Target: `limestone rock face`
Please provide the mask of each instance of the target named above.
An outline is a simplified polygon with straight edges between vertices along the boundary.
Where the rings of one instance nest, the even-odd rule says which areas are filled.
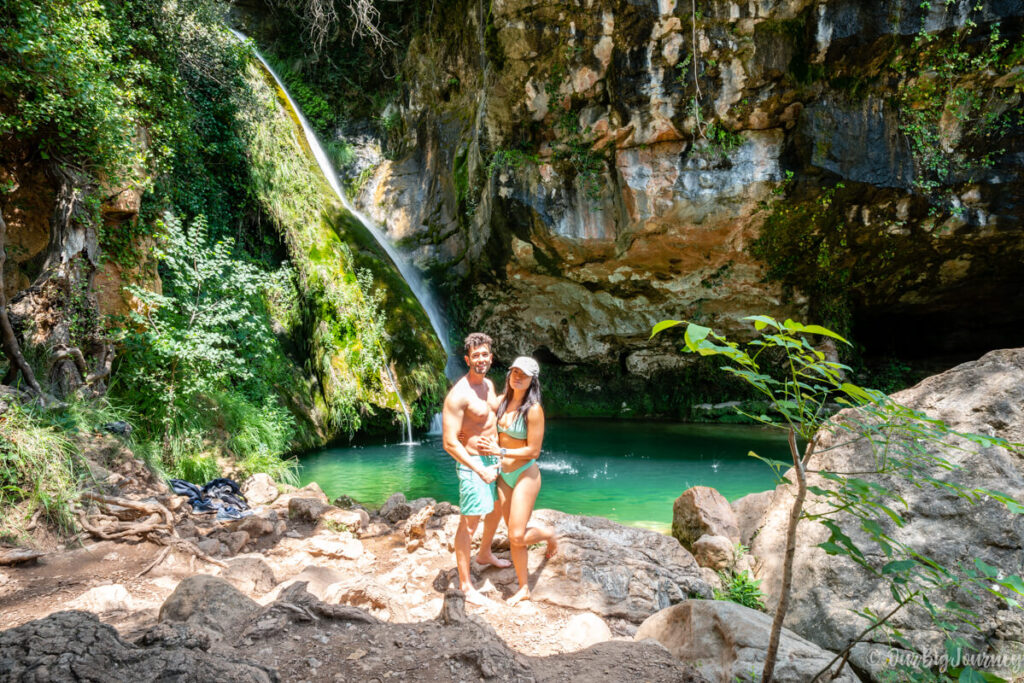
[[[665,607],[691,597],[711,597],[711,590],[701,577],[700,570],[692,556],[673,539],[656,532],[621,525],[602,518],[573,516],[552,510],[537,510],[534,517],[555,527],[559,542],[557,554],[546,562],[542,580],[538,581],[532,593],[534,599],[592,612],[603,617],[616,617],[636,622]]]
[[[1020,572],[1020,559],[1024,550],[1024,520],[993,499],[984,498],[973,504],[930,488],[918,488],[897,479],[884,482],[906,501],[906,526],[891,531],[893,536],[948,567],[978,558],[1008,574]],[[867,623],[851,612],[868,608],[884,614],[894,606],[885,584],[843,556],[829,556],[816,545],[826,540],[829,532],[816,523],[801,522],[798,532],[793,588],[786,626],[828,649],[842,648]],[[1024,349],[998,350],[933,377],[893,396],[899,403],[941,419],[955,430],[1001,437],[1018,444],[1024,440]],[[997,447],[981,449],[970,447],[960,450],[946,450],[944,456],[960,468],[935,474],[965,487],[1001,491],[1024,503],[1024,457]],[[778,488],[750,549],[759,560],[759,575],[770,607],[778,601],[786,523],[794,495],[787,487]],[[992,597],[980,596],[966,605],[979,615],[974,620],[981,631],[965,628],[961,635],[981,646],[982,652],[1019,652],[1024,645],[1024,622]],[[873,458],[866,444],[850,443],[821,454],[812,463],[812,467],[836,471],[858,471]],[[894,616],[893,623],[918,648],[942,648],[941,640],[927,616],[905,609]],[[871,646],[857,647],[850,661],[867,671],[876,671],[884,658],[871,654]],[[861,538],[857,523],[841,517],[840,522],[856,543]],[[821,448],[837,445],[839,437],[826,435]],[[935,595],[931,602],[941,604],[955,596]],[[828,483],[812,477],[811,484],[827,487]],[[815,505],[815,496],[809,496],[807,510]]]
[[[739,542],[740,536],[738,524],[729,502],[715,489],[702,486],[695,486],[683,492],[673,504],[672,534],[684,547],[691,548],[700,537],[705,535],[725,537],[733,543]]]
[[[635,641],[654,638],[681,660],[694,665],[703,676],[714,683],[731,683],[735,681],[757,681],[762,671],[773,618],[768,615],[729,601],[690,600],[660,611],[643,622],[635,635]],[[832,660],[834,654],[783,628],[773,680],[783,683],[807,683]],[[847,667],[835,680],[845,683],[859,683],[860,679]]]
[[[894,88],[914,85],[891,68],[905,39],[923,28],[943,39],[970,20],[986,35],[995,23],[1020,25],[1021,3],[986,4],[980,11],[952,11],[907,0],[873,3],[767,0],[755,3],[712,3],[694,15],[683,2],[637,3],[597,0],[582,13],[529,0],[495,3],[483,28],[468,1],[451,10],[470,25],[457,43],[443,33],[415,35],[404,70],[410,99],[401,107],[404,155],[381,160],[356,200],[441,288],[472,293],[468,325],[494,335],[499,359],[534,353],[569,374],[577,387],[596,386],[586,399],[602,411],[624,414],[672,410],[668,405],[620,407],[621,399],[647,395],[654,377],[685,376],[694,361],[666,337],[648,338],[653,324],[667,318],[694,320],[735,336],[751,334],[738,320],[754,312],[800,319],[822,302],[765,280],[768,264],[750,253],[766,214],[759,207],[791,172],[791,201],[813,207],[826,190],[844,183],[833,216],[849,235],[830,263],[857,273],[846,283],[857,318],[888,333],[887,324],[905,327],[918,345],[968,345],[973,325],[949,325],[950,332],[925,341],[912,334],[916,326],[959,320],[983,321],[994,336],[1018,338],[1024,315],[1019,264],[1024,254],[1021,168],[1018,150],[1022,133],[1019,125],[992,147],[994,167],[949,175],[941,191],[947,202],[937,218],[921,185],[933,177],[915,152]],[[1024,96],[996,83],[1002,75],[993,71],[964,82],[1019,112]],[[968,153],[967,135],[951,117],[942,134],[947,155]],[[609,390],[623,397],[613,403],[601,399]]]

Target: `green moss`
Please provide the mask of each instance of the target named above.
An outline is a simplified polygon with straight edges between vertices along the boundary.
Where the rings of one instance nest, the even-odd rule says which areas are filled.
[[[375,406],[392,415],[399,404],[386,378],[385,364],[392,363],[408,404],[425,394],[433,396],[444,383],[444,354],[427,318],[404,281],[368,230],[344,209],[311,158],[296,120],[264,71],[253,64],[249,78],[261,108],[250,116],[253,138],[254,187],[260,203],[280,228],[308,301],[303,326],[311,334],[311,362],[318,377],[326,416],[333,430],[352,433],[378,412]]]

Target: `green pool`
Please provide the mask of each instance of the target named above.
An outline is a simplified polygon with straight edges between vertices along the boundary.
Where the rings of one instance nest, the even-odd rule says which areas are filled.
[[[602,516],[627,524],[665,530],[670,526],[673,500],[690,485],[713,486],[730,500],[775,487],[773,475],[766,465],[747,455],[750,450],[774,459],[789,460],[784,432],[757,427],[579,420],[549,420],[540,463],[543,484],[536,506],[577,514]],[[442,450],[439,436],[425,436],[415,445],[390,444],[326,449],[301,458],[301,483],[317,482],[331,498],[344,494],[369,505],[381,505],[392,492],[401,491],[409,498],[428,497],[458,503],[454,461]]]

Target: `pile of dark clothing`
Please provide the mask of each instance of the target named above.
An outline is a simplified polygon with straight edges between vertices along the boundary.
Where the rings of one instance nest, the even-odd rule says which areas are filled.
[[[221,520],[239,519],[253,514],[238,484],[229,478],[217,478],[200,487],[190,482],[179,479],[170,479],[169,483],[172,489],[176,494],[188,497],[194,513],[216,513],[216,519]]]

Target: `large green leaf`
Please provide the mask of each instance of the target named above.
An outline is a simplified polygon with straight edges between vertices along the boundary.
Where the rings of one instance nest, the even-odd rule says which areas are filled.
[[[653,328],[649,339],[666,329],[682,324],[685,321],[673,320],[663,320],[656,324]]]
[[[706,339],[711,332],[710,328],[692,323],[687,325],[685,336],[686,343],[689,348],[695,348],[701,345]]]

